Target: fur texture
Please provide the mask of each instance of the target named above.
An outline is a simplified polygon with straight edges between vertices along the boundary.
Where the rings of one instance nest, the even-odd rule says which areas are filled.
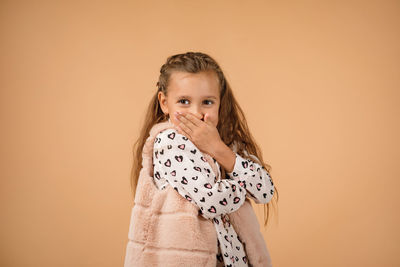
[[[141,267],[156,266],[171,267],[196,266],[213,267],[217,265],[216,255],[218,250],[216,230],[212,221],[204,218],[198,212],[198,207],[185,199],[170,186],[163,190],[158,190],[153,181],[153,166],[152,155],[155,136],[162,130],[173,127],[172,122],[166,121],[154,125],[144,145],[142,155],[143,159],[134,202],[131,215],[124,267]],[[235,230],[243,242],[249,262],[249,266],[261,267],[272,267],[268,250],[260,230],[260,226],[249,199],[247,198],[243,205],[237,210],[228,215]],[[214,172],[219,172],[210,155],[204,153]]]

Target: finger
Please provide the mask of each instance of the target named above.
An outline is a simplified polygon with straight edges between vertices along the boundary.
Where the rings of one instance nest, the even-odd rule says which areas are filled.
[[[191,128],[186,125],[185,123],[181,122],[179,122],[178,125],[183,131],[189,135],[191,135],[192,131],[193,132]]]
[[[192,138],[190,134],[183,129],[178,124],[176,127],[179,133],[185,136],[191,140],[192,140]]]
[[[175,111],[174,115],[177,122],[177,125],[179,125],[183,126],[185,123],[186,122],[182,120],[182,115],[180,113],[176,112]]]
[[[201,123],[202,121],[192,114],[190,113],[184,113],[184,118],[188,119],[193,125],[197,127],[201,126]]]
[[[209,115],[207,112],[204,117],[204,122],[205,122],[209,124],[210,124],[209,119]]]
[[[184,123],[185,126],[189,128],[191,132],[197,127],[190,119],[187,118],[188,114],[182,113],[177,117],[180,122]]]
[[[174,124],[174,128],[179,132],[177,133],[183,134],[183,132],[180,127],[176,124],[175,126]]]
[[[178,124],[177,125],[182,132],[188,137],[190,136],[191,138],[192,129],[187,125],[187,121],[189,121],[183,117],[181,116],[183,115],[177,115],[175,112],[175,115],[177,119]]]

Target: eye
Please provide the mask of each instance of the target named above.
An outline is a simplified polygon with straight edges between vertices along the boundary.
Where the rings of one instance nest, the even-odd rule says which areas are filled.
[[[215,103],[211,100],[205,100],[207,103],[207,101],[212,102],[209,104]]]
[[[180,103],[185,104],[180,101],[188,100],[186,99],[181,99],[177,101],[179,102],[177,103]]]

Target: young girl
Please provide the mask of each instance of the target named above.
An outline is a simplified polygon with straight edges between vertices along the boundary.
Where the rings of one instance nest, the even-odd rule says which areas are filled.
[[[251,262],[243,236],[238,236],[239,222],[231,223],[230,217],[243,206],[247,196],[257,203],[264,204],[268,211],[265,226],[268,220],[271,201],[275,195],[278,201],[277,190],[269,173],[270,166],[263,162],[260,150],[250,133],[243,113],[234,97],[231,89],[222,71],[214,59],[203,53],[188,52],[169,57],[166,63],[161,67],[159,80],[157,84],[158,89],[150,104],[141,136],[135,144],[137,144],[132,179],[132,189],[134,194],[146,189],[136,187],[140,178],[142,163],[139,155],[142,155],[146,140],[150,141],[149,132],[154,133],[151,150],[153,171],[152,180],[157,189],[162,191],[170,187],[182,199],[193,204],[198,210],[199,223],[205,219],[214,225],[217,238],[216,266],[256,266],[257,262]],[[129,264],[127,258],[133,259],[127,247],[125,266]],[[187,266],[178,260],[174,266]],[[134,227],[131,220],[131,231],[140,231]],[[163,127],[156,131],[156,127]],[[185,234],[190,238],[190,233]]]

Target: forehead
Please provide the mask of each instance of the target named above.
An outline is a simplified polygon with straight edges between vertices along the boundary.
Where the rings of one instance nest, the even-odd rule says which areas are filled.
[[[211,71],[206,72],[193,73],[183,72],[173,72],[170,77],[168,88],[168,94],[176,96],[183,95],[191,96],[195,97],[208,96],[212,95],[219,98],[219,84],[218,77],[215,72]]]

